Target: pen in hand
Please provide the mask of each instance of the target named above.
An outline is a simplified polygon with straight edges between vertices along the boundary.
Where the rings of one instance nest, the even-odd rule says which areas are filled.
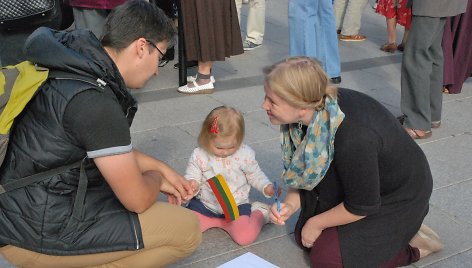
[[[277,182],[275,180],[273,184],[274,190],[274,197],[275,201],[277,204],[277,212],[280,213],[280,202],[278,196],[277,186]]]

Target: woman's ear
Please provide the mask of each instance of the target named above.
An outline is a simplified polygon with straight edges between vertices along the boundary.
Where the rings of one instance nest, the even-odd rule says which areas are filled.
[[[306,117],[307,114],[309,109],[305,108],[300,108],[299,111],[299,115],[302,120]]]
[[[313,114],[313,109],[305,108],[300,108],[298,112],[299,114],[300,120],[307,124],[311,121]]]

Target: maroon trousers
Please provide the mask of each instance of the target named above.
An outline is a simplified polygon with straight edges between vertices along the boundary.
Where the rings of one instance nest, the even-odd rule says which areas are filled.
[[[343,268],[343,263],[341,253],[337,227],[332,227],[324,230],[315,242],[311,249],[306,248],[302,245],[301,240],[300,233],[296,232],[295,235],[295,239],[299,246],[309,252],[310,262],[311,267],[318,268]],[[381,265],[380,268],[391,268],[408,265],[419,260],[420,254],[418,248],[414,248],[409,245],[403,249],[391,260]]]

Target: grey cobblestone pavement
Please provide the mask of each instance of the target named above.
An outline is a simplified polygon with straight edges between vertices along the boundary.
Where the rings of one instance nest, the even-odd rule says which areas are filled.
[[[277,127],[271,126],[264,111],[259,107],[264,97],[262,68],[286,56],[288,52],[287,19],[287,0],[267,2],[266,15],[266,35],[262,47],[215,64],[213,73],[217,81],[215,94],[186,96],[176,92],[178,77],[177,70],[172,68],[175,61],[160,69],[161,74],[150,82],[144,89],[133,93],[140,103],[139,110],[132,128],[133,146],[167,162],[183,174],[189,156],[195,147],[200,124],[211,108],[221,105],[233,106],[243,111],[247,125],[245,142],[256,151],[256,157],[261,167],[272,180],[280,180],[279,176],[282,169]],[[408,267],[451,268],[472,268],[472,167],[471,163],[472,151],[472,78],[464,84],[461,94],[444,95],[442,127],[435,131],[432,138],[418,142],[429,160],[434,180],[434,187],[426,223],[439,233],[445,245],[445,249]],[[389,54],[378,49],[386,40],[385,19],[377,14],[368,6],[364,12],[361,31],[368,39],[363,42],[339,42],[342,64],[342,82],[340,86],[364,92],[380,101],[396,116],[400,115],[400,79],[401,53]],[[246,252],[251,252],[280,267],[309,267],[307,256],[295,245],[293,234],[295,218],[286,225],[282,227],[269,224],[265,226],[256,242],[246,247],[238,246],[223,230],[211,229],[204,233],[202,244],[194,254],[171,267],[215,267]],[[252,201],[272,202],[256,192],[251,192]],[[245,25],[247,6],[243,6],[241,24]],[[11,267],[6,261],[0,258],[0,267]],[[402,35],[402,29],[398,29],[398,36]]]

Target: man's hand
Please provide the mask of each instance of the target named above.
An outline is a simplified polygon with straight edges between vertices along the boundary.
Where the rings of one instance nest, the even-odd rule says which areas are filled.
[[[179,195],[179,199],[180,201],[184,200],[187,201],[191,199],[194,195],[194,192],[191,185],[189,181],[188,181],[180,174],[173,169],[166,169],[163,173],[165,180],[178,192],[173,194],[175,196]]]
[[[168,202],[172,204],[179,205],[181,205],[182,201],[182,197],[180,194],[180,193],[168,180],[164,179],[163,178],[160,190],[163,193],[167,195]]]

